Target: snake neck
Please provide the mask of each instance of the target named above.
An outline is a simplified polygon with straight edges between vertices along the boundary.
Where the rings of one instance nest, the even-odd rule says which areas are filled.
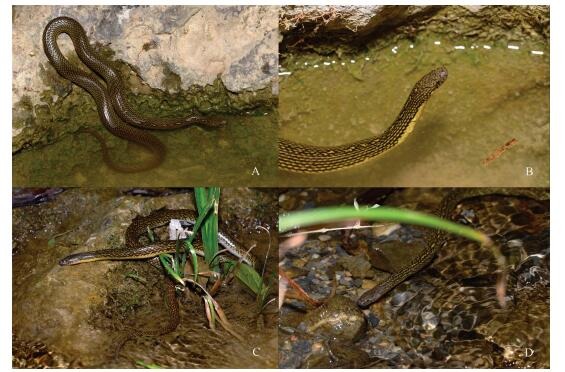
[[[317,146],[302,144],[287,140],[281,139],[278,144],[279,156],[278,164],[280,169],[300,173],[320,173],[336,171],[359,165],[385,153],[394,148],[404,141],[413,130],[425,104],[434,92],[447,79],[447,69],[439,68],[425,75],[412,89],[402,109],[394,121],[382,134],[351,143],[337,146]]]

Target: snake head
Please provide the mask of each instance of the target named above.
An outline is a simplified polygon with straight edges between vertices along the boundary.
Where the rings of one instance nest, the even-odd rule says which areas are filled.
[[[448,72],[446,68],[442,66],[431,71],[423,77],[418,82],[415,87],[417,87],[421,90],[428,91],[432,92],[444,83],[448,76]]]
[[[221,117],[217,116],[209,116],[211,117],[206,117],[207,124],[211,127],[221,127],[227,124],[227,120]]]
[[[185,123],[189,125],[198,125],[203,127],[214,128],[221,127],[227,124],[227,120],[219,116],[191,116],[184,119]]]
[[[427,101],[435,90],[441,86],[444,83],[448,76],[448,73],[446,68],[442,66],[431,71],[421,78],[415,85],[410,94],[407,104],[409,103],[415,107],[419,107]]]
[[[59,263],[60,266],[67,266],[74,265],[86,262],[92,261],[94,257],[94,255],[89,252],[84,252],[82,253],[77,253],[69,255],[60,260]]]

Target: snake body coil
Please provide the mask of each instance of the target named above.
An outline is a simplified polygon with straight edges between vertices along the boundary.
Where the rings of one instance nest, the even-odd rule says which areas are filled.
[[[446,243],[448,233],[442,230],[434,230],[429,231],[425,236],[425,241],[426,245],[422,252],[410,262],[392,274],[384,281],[361,295],[357,302],[359,306],[366,307],[375,302],[409,277],[418,272],[430,264],[440,248]],[[457,189],[449,193],[441,202],[435,213],[438,216],[445,219],[449,219],[451,214],[457,205],[464,200],[475,197],[487,195],[520,196],[539,200],[545,200],[549,198],[548,194],[545,190],[539,189],[526,189],[504,188],[500,189],[478,188],[470,189]]]
[[[380,135],[368,138],[352,143],[336,146],[314,146],[296,143],[288,140],[280,139],[278,144],[279,158],[279,168],[288,171],[302,173],[319,173],[335,171],[361,164],[392,149],[402,142],[412,130],[424,105],[436,89],[440,87],[447,78],[448,74],[446,67],[441,67],[431,71],[418,81],[413,88],[407,100],[398,116],[385,132]]]
[[[128,227],[125,235],[126,245],[125,249],[111,249],[83,252],[69,255],[59,261],[59,265],[65,266],[104,260],[138,260],[149,259],[149,263],[160,268],[159,254],[177,252],[177,241],[167,241],[154,243],[146,245],[140,244],[139,239],[149,229],[164,225],[172,219],[184,220],[190,224],[195,224],[196,217],[193,211],[184,209],[173,210],[167,209],[160,209],[146,216],[137,216]],[[179,306],[176,297],[175,284],[167,276],[166,283],[165,297],[169,314],[169,319],[167,324],[155,330],[133,330],[119,342],[116,353],[117,355],[125,342],[139,336],[160,336],[174,331],[180,322]],[[232,254],[253,267],[256,260],[248,253],[242,249],[223,233],[219,232],[218,241]],[[203,256],[203,250],[200,243],[195,242],[193,245],[197,254]],[[220,261],[225,261],[224,257],[220,255]]]
[[[138,172],[158,167],[163,161],[166,154],[166,147],[154,136],[134,127],[165,130],[179,128],[195,124],[215,127],[224,123],[217,120],[195,116],[191,116],[184,118],[145,118],[136,113],[127,103],[124,86],[118,73],[94,51],[90,45],[84,29],[76,20],[68,17],[59,17],[50,21],[45,28],[42,39],[45,53],[51,63],[60,75],[86,90],[95,100],[100,118],[104,126],[113,134],[119,137],[138,144],[150,151],[153,155],[152,159],[144,164],[132,165],[126,165],[118,164],[109,156],[107,147],[99,134],[89,131],[98,139],[102,146],[104,160],[111,168],[120,172],[129,173]],[[67,34],[70,38],[77,54],[84,64],[99,75],[105,81],[106,86],[98,80],[95,74],[88,73],[70,63],[62,53],[57,44],[57,37],[63,33]]]
[[[145,245],[138,244],[139,237],[146,233],[148,228],[151,229],[167,224],[172,219],[177,219],[185,221],[189,224],[193,225],[196,221],[196,217],[193,211],[185,209],[161,209],[153,212],[147,216],[138,216],[132,220],[125,233],[126,249],[111,249],[83,252],[69,255],[60,260],[59,264],[64,266],[95,261],[108,260],[141,260],[155,257],[164,253],[172,253],[176,252],[177,241],[172,241],[158,242]],[[218,232],[218,242],[229,252],[252,267],[256,264],[254,257],[241,248],[233,241],[222,232]],[[203,250],[200,243],[194,241],[194,245],[197,255],[204,256]]]

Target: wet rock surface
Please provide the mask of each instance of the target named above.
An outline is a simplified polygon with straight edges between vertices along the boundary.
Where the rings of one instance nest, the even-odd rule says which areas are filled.
[[[284,37],[281,50],[313,49],[322,52],[330,52],[333,45],[339,45],[341,52],[358,47],[367,40],[383,38],[392,35],[404,35],[411,36],[423,30],[466,37],[483,37],[492,40],[503,38],[520,40],[525,36],[536,37],[540,36],[549,37],[549,6],[435,6],[431,5],[423,6],[374,5],[369,6],[282,6],[279,28]],[[480,30],[483,24],[489,24],[489,30]]]
[[[114,360],[115,345],[128,328],[154,329],[163,325],[168,318],[162,294],[163,273],[143,262],[97,262],[68,267],[59,267],[58,260],[71,253],[117,247],[123,245],[124,231],[136,215],[146,215],[158,208],[194,208],[192,193],[177,193],[156,197],[127,196],[115,189],[98,190],[68,189],[49,202],[13,210],[13,293],[12,324],[14,335],[19,341],[14,352],[14,366],[23,366],[30,349],[44,350],[44,366],[57,365],[91,367],[135,367],[137,361],[178,368],[237,366],[276,367],[276,316],[268,311],[258,314],[254,296],[236,281],[221,290],[216,298],[237,331],[246,335],[246,341],[242,343],[221,328],[209,330],[201,299],[187,291],[178,294],[181,305],[181,322],[176,331],[159,338],[140,337],[125,344],[118,359]],[[240,223],[229,229],[228,234],[247,233],[234,237],[245,246],[257,245],[254,251],[266,256],[271,238],[262,230],[254,231],[257,224],[267,228],[274,225],[276,217],[276,196],[262,191],[225,189],[219,204],[233,204],[232,208],[220,213],[220,221],[238,219]],[[267,275],[274,270],[275,257],[269,257]],[[257,346],[262,351],[252,353]],[[247,207],[234,206],[249,203]],[[31,356],[27,363],[34,363]]]
[[[292,329],[306,317],[304,307],[289,299],[281,311],[281,330],[280,334],[281,367],[289,368],[314,364],[321,367],[352,366],[355,361],[364,360],[358,367],[391,368],[483,368],[514,368],[519,367],[548,368],[549,361],[549,202],[514,197],[485,196],[465,201],[454,211],[452,218],[457,221],[467,223],[489,235],[500,247],[508,262],[507,307],[501,308],[496,297],[497,267],[495,258],[490,251],[464,239],[451,237],[431,265],[403,283],[365,311],[367,330],[363,337],[347,347],[334,347],[323,332],[317,334],[318,339],[301,337],[295,332],[288,332],[287,326]],[[398,246],[384,251],[391,262],[405,262],[423,246],[424,229],[403,226],[379,237],[379,228],[352,231],[347,239],[341,231],[324,232],[333,238],[325,241],[318,240],[316,234],[310,234],[305,243],[285,256],[281,265],[286,270],[301,261],[305,273],[295,272],[294,280],[316,299],[322,299],[331,292],[333,275],[338,276],[337,293],[355,300],[365,291],[383,280],[388,274],[373,267],[359,286],[348,271],[340,271],[339,260],[350,255],[368,259],[367,251],[391,241],[408,243],[409,247]],[[445,190],[407,189],[390,195],[384,204],[431,212],[445,194]],[[292,205],[315,205],[316,193],[325,193],[325,189],[289,190],[283,200]],[[295,346],[298,341],[309,345],[308,352],[301,351]]]
[[[345,341],[354,341],[363,336],[366,330],[366,321],[363,314],[352,300],[346,297],[340,296],[334,296],[325,303],[305,316],[304,321],[299,325],[299,329],[303,330],[307,333],[312,334],[319,334],[328,337],[343,339]]]
[[[14,8],[13,27],[13,97],[14,104],[13,153],[32,145],[51,143],[53,139],[81,124],[59,128],[56,124],[70,116],[75,116],[82,106],[89,107],[93,105],[90,97],[68,81],[60,77],[49,63],[43,51],[42,38],[43,29],[49,20],[58,16],[68,16],[77,19],[85,29],[92,45],[107,59],[113,62],[123,77],[133,107],[137,107],[148,116],[178,116],[196,110],[206,113],[238,112],[259,106],[270,106],[276,93],[277,45],[277,7],[261,6],[228,6],[220,7],[164,6],[18,6]],[[79,63],[69,38],[63,35],[58,42],[64,54],[72,56],[71,63]]]
[[[360,368],[369,362],[369,355],[355,346],[355,342],[364,337],[367,327],[367,321],[363,313],[350,298],[341,295],[337,295],[330,298],[319,307],[308,312],[296,327],[287,328],[291,335],[280,343],[279,356],[280,354],[279,368]],[[297,321],[298,317],[286,312],[283,316],[283,323]]]

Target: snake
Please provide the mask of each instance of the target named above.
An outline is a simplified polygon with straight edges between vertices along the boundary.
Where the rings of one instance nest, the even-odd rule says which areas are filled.
[[[439,195],[441,202],[433,203],[432,210],[444,218],[466,221],[492,239],[507,259],[503,271],[492,253],[476,242],[451,234],[440,236],[432,229],[418,231],[408,226],[376,239],[391,248],[399,248],[392,241],[414,243],[422,238],[424,244],[437,248],[429,268],[413,268],[412,278],[395,278],[401,283],[385,296],[377,294],[378,303],[363,311],[355,302],[362,287],[350,279],[340,283],[340,300],[304,314],[288,305],[282,314],[280,335],[282,368],[448,368],[545,368],[549,363],[549,228],[549,193],[547,189],[484,188],[480,189],[406,190],[392,198],[403,205],[427,205]],[[308,278],[316,277],[326,284],[334,273],[335,261],[347,271],[350,266],[339,263],[346,252],[333,250],[306,269],[296,270],[297,278],[319,296],[327,295],[330,285],[313,282]],[[506,307],[499,306],[497,284],[501,273],[506,273]],[[411,263],[408,252],[398,253],[386,271]],[[318,246],[305,245],[288,257],[306,257],[319,251]],[[370,325],[358,341],[347,343],[356,337],[365,316]],[[524,357],[524,345],[534,350],[536,354]],[[381,278],[381,273],[373,275],[355,274],[366,278]],[[311,349],[302,346],[321,344],[325,346]],[[425,267],[425,259],[413,259]],[[359,236],[359,240],[372,234],[368,232]],[[302,333],[313,329],[312,335]],[[345,322],[349,319],[359,319],[355,322]],[[295,267],[289,259],[288,266]],[[367,248],[359,245],[357,249]]]
[[[167,209],[163,208],[155,211],[146,216],[136,216],[126,230],[125,235],[125,248],[107,249],[83,252],[68,255],[59,261],[59,266],[68,266],[97,261],[110,260],[146,260],[155,267],[161,267],[158,255],[166,253],[173,253],[177,251],[177,241],[166,241],[147,244],[141,244],[138,239],[149,230],[169,223],[172,218],[186,221],[190,225],[194,225],[196,221],[196,215],[192,210],[184,209]],[[170,278],[166,277],[165,299],[169,315],[169,319],[167,324],[155,330],[133,330],[117,344],[116,357],[126,341],[137,337],[144,336],[157,337],[174,331],[180,322],[179,306],[176,297],[176,291],[174,283]],[[218,232],[218,242],[229,252],[251,266],[255,266],[256,262],[253,256],[241,248],[230,238],[222,232]],[[194,241],[193,245],[198,256],[205,256],[201,243]],[[228,260],[223,256],[219,256],[220,263]]]
[[[165,130],[176,129],[193,125],[212,127],[218,127],[226,122],[215,118],[196,116],[189,116],[181,118],[146,118],[137,113],[129,104],[126,98],[126,92],[123,81],[116,69],[101,57],[91,46],[85,31],[81,24],[73,18],[67,17],[58,17],[51,20],[44,29],[42,40],[45,53],[50,63],[61,76],[87,91],[95,101],[100,119],[107,130],[114,135],[142,146],[152,154],[152,158],[144,163],[133,165],[119,164],[110,157],[107,147],[102,136],[94,131],[88,131],[100,142],[105,163],[112,169],[124,173],[133,173],[149,170],[158,166],[164,161],[166,154],[166,149],[159,139],[153,135],[145,132],[140,129]],[[89,73],[71,63],[62,53],[57,43],[58,37],[63,33],[68,35],[80,60],[95,73]],[[97,76],[101,77],[105,84],[100,81]]]
[[[440,248],[445,245],[449,234],[443,230],[433,229],[427,232],[424,237],[425,242],[425,246],[423,250],[407,264],[397,270],[381,283],[370,289],[359,297],[357,304],[361,307],[367,307],[376,302],[401,283],[411,276],[417,273],[430,264],[433,260]],[[486,195],[497,195],[526,197],[537,200],[545,200],[549,199],[549,195],[546,190],[538,189],[527,189],[505,188],[496,189],[484,188],[464,188],[451,191],[443,198],[434,214],[445,219],[449,219],[453,211],[458,204],[465,200]]]
[[[413,130],[416,123],[430,97],[446,80],[448,76],[448,70],[442,66],[431,71],[422,77],[413,87],[404,105],[394,121],[382,134],[370,137],[351,143],[335,146],[316,146],[303,144],[279,138],[278,147],[278,163],[279,169],[299,173],[322,173],[336,171],[359,165],[385,153],[394,148],[404,141]]]

